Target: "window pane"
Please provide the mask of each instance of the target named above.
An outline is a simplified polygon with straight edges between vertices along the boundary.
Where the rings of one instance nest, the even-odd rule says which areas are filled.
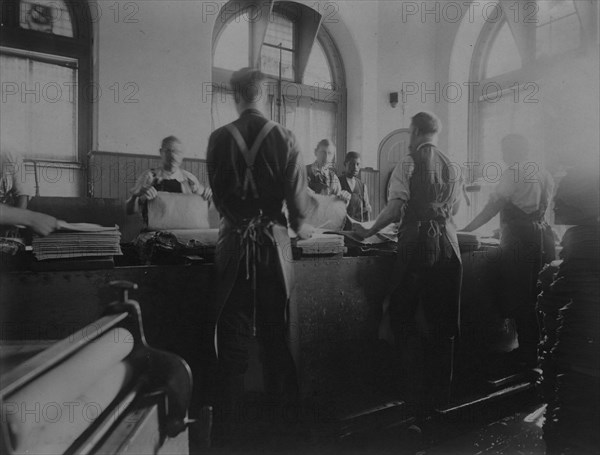
[[[64,1],[60,0],[22,0],[20,4],[20,25],[22,28],[64,36],[73,37],[72,23],[69,11]]]
[[[280,49],[272,47],[263,44],[261,52],[261,71],[266,74],[272,75],[278,77],[279,73]],[[289,51],[281,51],[281,70],[282,78],[290,80],[294,80],[293,53]]]
[[[567,16],[576,12],[574,5],[572,0],[545,0],[537,2],[537,12],[536,23],[539,28],[553,21]]]
[[[489,78],[521,68],[522,65],[521,58],[509,26],[506,22],[501,28],[493,43],[488,56],[485,73],[485,77]]]
[[[236,108],[233,94],[219,87],[216,87],[212,96],[211,103],[212,125],[212,131],[235,120],[239,117]],[[273,101],[272,93],[275,91],[266,84],[261,85],[262,95],[258,103],[260,109],[266,117],[271,118],[271,105]]]
[[[273,13],[270,18],[269,24],[268,25],[264,42],[271,45],[276,46],[282,45],[282,47],[294,50],[294,45],[293,34],[294,30],[293,23],[281,15]]]
[[[318,85],[319,87],[332,88],[332,78],[328,62],[322,47],[317,40],[313,47],[308,61],[303,80],[303,83],[307,85]]]
[[[474,211],[477,212],[483,208],[495,186],[502,172],[514,172],[505,170],[506,166],[503,161],[500,145],[501,139],[508,134],[519,133],[527,137],[530,145],[530,153],[527,162],[532,162],[541,168],[544,164],[543,154],[544,140],[543,120],[544,116],[541,103],[527,103],[522,100],[515,102],[513,91],[503,93],[497,102],[481,101],[479,105],[481,131],[480,144],[480,154],[477,161],[481,164],[473,167],[473,174],[482,186],[481,192],[473,194]],[[488,223],[481,231],[489,234],[494,229],[499,228],[499,219],[495,218],[492,222]]]
[[[0,79],[4,92],[1,105],[0,128],[2,132],[0,145],[3,149],[12,150],[27,158],[41,158],[77,161],[76,133],[77,129],[77,70],[59,65],[38,61],[25,57],[0,54]],[[5,91],[10,87],[10,92]]]
[[[315,161],[314,150],[318,141],[325,138],[329,139],[335,143],[337,139],[336,116],[337,118],[337,104],[328,102],[316,102],[307,97],[301,97],[295,102],[286,101],[286,117],[285,126],[293,131],[296,136],[305,164],[309,164]]]
[[[541,26],[536,29],[536,58],[555,55],[577,48],[581,45],[581,28],[579,19],[576,13]]]
[[[216,48],[213,65],[217,67],[234,71],[249,65],[250,61],[249,52],[249,41],[250,37],[249,28],[249,20],[246,12],[228,23],[219,38]]]

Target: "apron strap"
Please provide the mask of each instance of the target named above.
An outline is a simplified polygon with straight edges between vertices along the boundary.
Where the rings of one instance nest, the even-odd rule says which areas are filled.
[[[226,125],[227,128],[232,135],[238,146],[247,166],[243,186],[244,194],[243,199],[246,199],[249,187],[251,189],[254,199],[258,199],[259,196],[254,178],[252,172],[256,157],[259,149],[266,137],[277,123],[268,120],[259,133],[250,149],[248,147],[240,132],[235,125],[231,124]]]

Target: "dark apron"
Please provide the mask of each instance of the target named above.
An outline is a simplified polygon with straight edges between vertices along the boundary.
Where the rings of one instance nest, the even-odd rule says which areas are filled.
[[[288,234],[287,227],[278,222],[267,214],[259,213],[253,218],[235,222],[225,215],[221,219],[218,242],[216,247],[217,287],[217,314],[220,315],[231,293],[242,264],[246,267],[247,279],[253,280],[253,293],[256,293],[256,284],[255,265],[260,259],[258,252],[261,246],[272,244],[277,254],[277,266],[280,278],[285,288],[288,302],[294,285],[291,243]],[[269,121],[264,126],[249,150],[237,128],[231,123],[227,127],[234,138],[247,166],[243,184],[243,199],[250,197],[258,200],[259,196],[253,174],[253,167],[258,151],[264,140],[277,123]],[[219,317],[217,317],[215,336],[215,351],[218,357],[217,334]]]
[[[509,201],[500,213],[501,229],[500,243],[501,253],[501,268],[503,288],[502,293],[504,297],[501,304],[506,316],[513,317],[521,302],[525,299],[535,303],[537,284],[537,276],[543,265],[552,261],[555,256],[554,236],[551,228],[544,219],[548,203],[546,190],[544,189],[538,210],[528,214]]]

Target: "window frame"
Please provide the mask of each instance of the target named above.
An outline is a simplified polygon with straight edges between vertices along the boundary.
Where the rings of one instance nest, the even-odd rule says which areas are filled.
[[[40,31],[25,29],[20,26],[20,0],[4,0],[0,12],[2,25],[0,29],[0,41],[4,49],[2,53],[16,55],[26,55],[33,59],[54,64],[64,64],[60,58],[67,58],[77,61],[76,67],[77,75],[77,116],[76,149],[78,164],[83,165],[88,154],[92,149],[92,103],[87,101],[87,92],[93,80],[92,57],[92,32],[91,15],[87,0],[64,0],[65,5],[68,9],[72,23],[73,37],[62,36]],[[66,65],[72,69],[74,65]]]
[[[516,89],[524,93],[526,84],[539,83],[550,68],[567,64],[572,59],[585,55],[589,40],[581,20],[581,12],[575,8],[580,20],[580,43],[578,47],[558,54],[536,57],[536,35],[537,23],[510,24],[510,16],[503,11],[502,15],[496,22],[486,22],[478,36],[473,53],[469,73],[470,82],[479,84],[473,94],[473,99],[468,102],[468,111],[467,161],[471,163],[480,162],[483,155],[482,147],[482,136],[484,131],[482,127],[482,104],[485,100],[482,95],[482,88],[491,82],[497,83],[502,94]],[[505,24],[509,26],[522,60],[521,68],[486,78],[485,73],[490,52],[500,31]],[[525,32],[533,36],[533,41],[522,43],[518,40],[513,29],[513,26],[527,26]],[[481,210],[485,201],[481,201],[474,197],[467,213],[471,219]],[[491,95],[495,92],[487,92]]]
[[[336,114],[336,163],[342,163],[346,149],[347,133],[346,89],[344,68],[340,53],[330,33],[322,23],[319,27],[316,38],[321,46],[328,62],[332,80],[332,89],[310,86],[298,81],[299,77],[298,73],[299,41],[303,38],[298,26],[295,22],[294,9],[290,5],[300,8],[309,9],[305,5],[289,2],[281,3],[276,1],[273,5],[273,11],[282,15],[294,23],[294,50],[295,80],[282,78],[282,89],[285,94],[285,87],[290,85],[296,86],[301,97],[309,98],[313,101],[320,102],[335,102],[337,107]],[[212,55],[213,61],[217,46],[223,32],[229,23],[253,5],[248,5],[247,7],[235,10],[229,9],[225,6],[221,13],[213,31]],[[213,94],[222,89],[230,93],[232,92],[229,81],[234,71],[212,65],[212,84]],[[252,28],[255,24],[251,21],[250,26],[249,59],[248,65],[252,67],[251,63],[256,57],[253,53],[253,42],[254,34]],[[277,77],[265,73],[266,83],[271,84],[277,84]],[[319,14],[314,10],[311,14]]]
[[[482,29],[478,37],[472,57],[469,80],[479,84],[474,92],[474,99],[469,103],[468,122],[468,161],[472,162],[477,161],[480,155],[481,134],[480,115],[482,96],[481,88],[491,82],[498,83],[502,92],[511,90],[517,87],[521,90],[525,84],[535,83],[541,79],[549,67],[560,66],[574,57],[583,55],[585,51],[585,38],[583,28],[579,29],[582,37],[579,47],[556,55],[536,58],[530,49],[523,49],[522,68],[487,78],[485,76],[485,71],[490,52],[503,25],[508,24],[508,17],[504,14],[497,22],[487,22]],[[534,32],[537,24],[531,23]],[[519,43],[515,38],[515,43],[519,49]]]

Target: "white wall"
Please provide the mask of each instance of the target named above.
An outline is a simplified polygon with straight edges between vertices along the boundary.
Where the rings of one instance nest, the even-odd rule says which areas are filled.
[[[188,157],[203,157],[211,125],[210,104],[202,100],[202,90],[211,80],[211,41],[214,17],[202,17],[206,2],[181,0],[145,0],[141,2],[120,2],[120,16],[115,16],[115,2],[111,0],[100,0],[98,4],[101,14],[98,23],[96,47],[97,82],[101,90],[96,111],[97,138],[93,147],[102,151],[157,154],[160,141],[163,137],[174,134],[186,144]],[[130,8],[132,4],[137,5],[137,11]]]

